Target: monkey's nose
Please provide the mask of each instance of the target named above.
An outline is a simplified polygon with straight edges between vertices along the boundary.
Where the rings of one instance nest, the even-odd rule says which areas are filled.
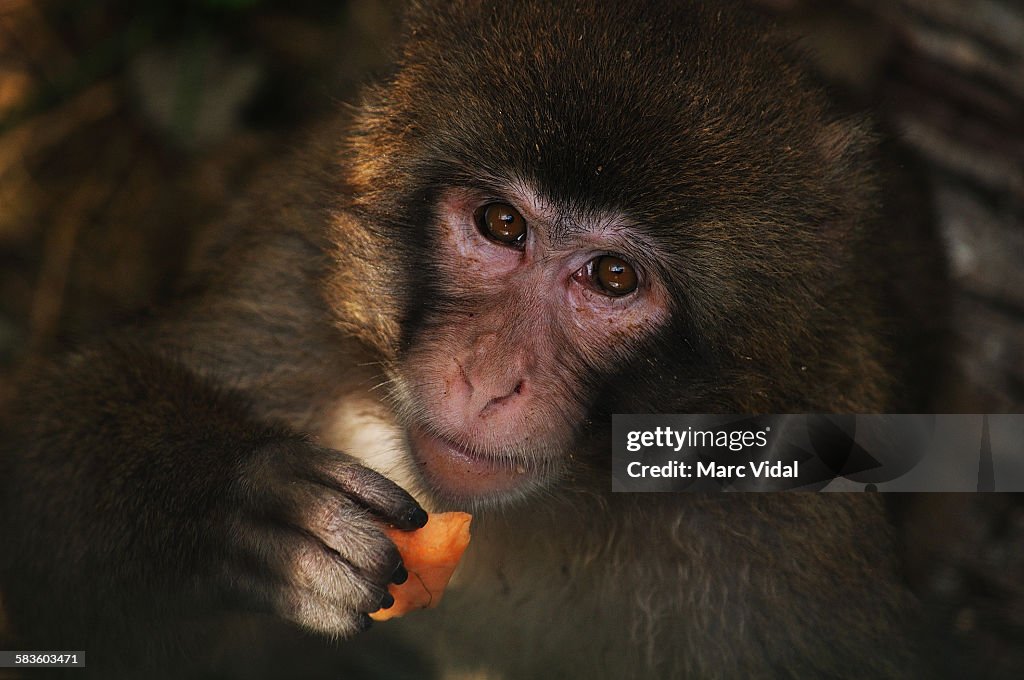
[[[526,382],[517,366],[506,363],[496,364],[482,359],[478,354],[475,361],[464,363],[455,360],[463,383],[465,403],[465,414],[467,418],[484,418],[494,414],[526,392]]]

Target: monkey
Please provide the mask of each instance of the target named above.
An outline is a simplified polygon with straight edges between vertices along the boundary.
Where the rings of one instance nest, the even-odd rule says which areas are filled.
[[[394,69],[241,201],[210,243],[174,302],[151,316],[28,369],[6,424],[0,472],[0,586],[10,623],[23,647],[85,649],[95,677],[399,677],[394,664],[409,663],[408,677],[558,678],[913,677],[928,675],[921,609],[902,580],[894,532],[879,494],[613,494],[610,490],[610,420],[613,413],[893,412],[926,409],[942,354],[946,288],[941,244],[924,219],[898,212],[871,118],[836,107],[790,38],[730,2],[413,1],[407,11]],[[372,626],[367,613],[390,604],[387,585],[408,577],[383,525],[413,531],[433,512],[453,508],[474,512],[474,539],[441,607]],[[274,642],[294,638],[306,651],[288,657]]]

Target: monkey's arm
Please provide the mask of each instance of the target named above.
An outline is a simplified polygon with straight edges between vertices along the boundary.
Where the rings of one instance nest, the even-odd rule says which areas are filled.
[[[230,236],[231,250],[208,273],[189,301],[143,328],[74,353],[32,375],[25,384],[0,446],[0,591],[16,632],[44,648],[126,649],[134,639],[173,650],[174,641],[163,636],[187,619],[201,621],[206,613],[243,608],[266,611],[318,631],[345,636],[360,630],[387,596],[386,586],[400,564],[397,551],[380,529],[381,520],[408,530],[427,518],[404,490],[338,452],[316,446],[300,433],[311,432],[319,403],[353,364],[330,327],[314,283],[323,266],[323,250],[317,239],[267,220],[262,234],[238,229]],[[290,223],[316,228],[318,215],[293,215]],[[105,661],[93,653],[89,666]]]
[[[160,641],[178,621],[225,608],[248,608],[272,613],[323,631],[347,636],[366,625],[366,615],[386,599],[386,585],[399,567],[399,556],[371,514],[405,529],[425,520],[413,498],[392,483],[337,452],[317,447],[283,428],[257,422],[240,396],[215,386],[159,353],[123,341],[83,350],[38,373],[17,408],[11,436],[3,454],[3,593],[17,633],[43,648],[106,649],[128,647],[134,637]],[[98,666],[108,659],[92,657]]]

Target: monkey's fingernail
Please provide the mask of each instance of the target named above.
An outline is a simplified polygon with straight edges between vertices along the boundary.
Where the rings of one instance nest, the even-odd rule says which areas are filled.
[[[388,609],[393,605],[395,601],[393,596],[387,591],[381,601],[379,609]]]
[[[401,563],[394,572],[390,582],[396,585],[399,585],[405,582],[408,578],[408,572]]]
[[[421,528],[428,522],[428,515],[422,508],[416,507],[407,515],[407,522],[416,528]]]

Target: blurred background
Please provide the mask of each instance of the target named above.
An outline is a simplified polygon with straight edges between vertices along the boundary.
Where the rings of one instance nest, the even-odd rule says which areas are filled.
[[[359,84],[386,70],[399,4],[393,0],[0,0],[0,409],[11,396],[11,378],[26,358],[107,328],[169,296],[197,238],[225,212],[255,174],[291,149],[305,129],[357,97]],[[946,241],[956,286],[956,330],[961,339],[960,365],[976,409],[1019,412],[1024,404],[1024,2],[1020,0],[746,0],[759,11],[794,28],[814,55],[821,74],[851,106],[874,108],[886,128],[899,133],[932,191],[932,206]],[[935,623],[949,628],[1008,678],[1024,664],[1024,511],[1007,500],[959,502],[948,499],[911,510],[915,528],[908,541],[918,566],[910,568],[922,594],[942,604],[943,616]]]
[[[356,86],[386,64],[395,19],[394,2],[299,0],[0,0],[0,409],[10,394],[10,377],[23,358],[108,327],[124,317],[161,300],[170,291],[197,235],[224,212],[259,169],[287,152],[305,128],[355,97]]]

